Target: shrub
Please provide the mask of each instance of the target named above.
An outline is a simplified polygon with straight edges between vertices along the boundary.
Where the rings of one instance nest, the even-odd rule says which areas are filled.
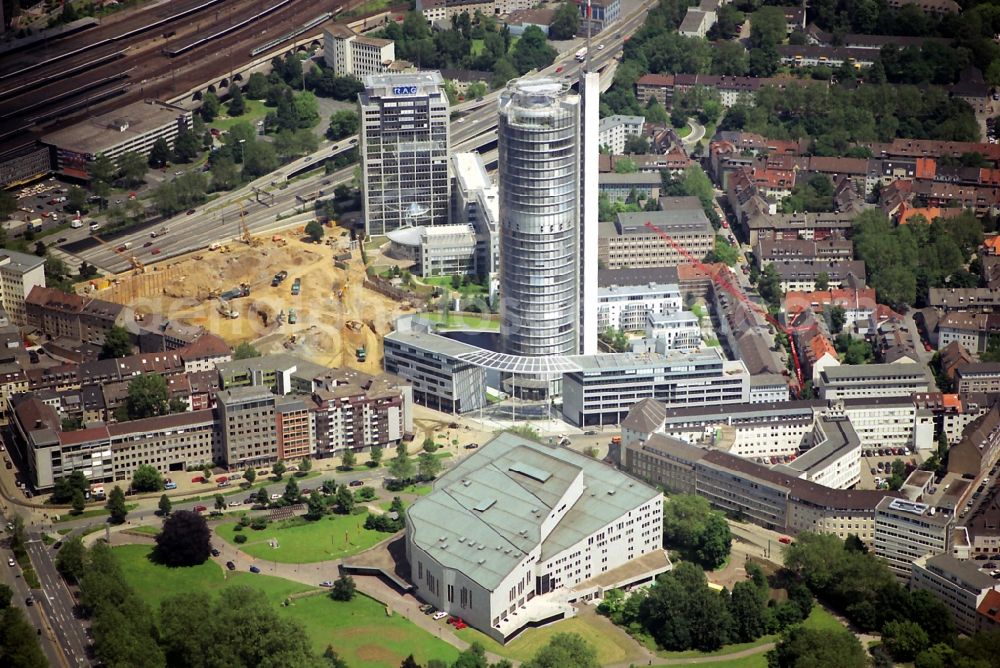
[[[242,544],[247,542],[248,538],[245,534],[238,534],[234,536],[234,542],[238,544]]]
[[[253,519],[250,525],[252,529],[257,530],[262,530],[266,528],[268,524],[267,518],[259,517]]]

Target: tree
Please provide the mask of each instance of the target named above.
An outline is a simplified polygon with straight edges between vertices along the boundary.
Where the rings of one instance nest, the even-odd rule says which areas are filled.
[[[356,463],[356,456],[349,446],[343,450],[341,458],[341,463],[339,469],[347,471],[352,470]]]
[[[100,359],[108,359],[119,358],[131,355],[133,350],[131,336],[125,328],[118,325],[114,325],[107,331],[100,355]]]
[[[493,75],[491,82],[491,86],[495,89],[502,87],[508,82],[518,76],[518,71],[507,55],[495,61],[492,71]]]
[[[426,480],[432,480],[441,472],[441,465],[440,460],[430,453],[420,453],[418,460],[418,474],[421,479]]]
[[[156,546],[155,551],[157,559],[168,566],[192,566],[204,563],[209,558],[211,551],[211,533],[203,516],[199,513],[186,510],[178,510],[164,520],[162,530],[155,538]]]
[[[396,457],[391,460],[388,469],[391,476],[396,479],[402,481],[408,481],[412,479],[415,472],[415,468],[412,461],[407,454],[403,454]]]
[[[0,218],[5,219],[9,218],[11,214],[18,210],[17,198],[5,190],[0,190]]]
[[[230,99],[227,108],[227,114],[231,117],[235,117],[243,115],[245,112],[245,102],[243,94],[239,86],[234,85],[230,87]]]
[[[829,276],[827,272],[820,272],[817,276],[815,280],[815,289],[818,291],[826,291],[829,287]]]
[[[21,609],[17,607],[7,607],[0,616],[0,658],[5,665],[15,668],[45,668],[49,665],[48,661],[39,644],[38,634]]]
[[[78,515],[84,512],[86,506],[84,494],[81,490],[75,490],[72,501],[72,514]]]
[[[133,151],[129,151],[119,156],[117,160],[119,170],[123,183],[130,188],[141,184],[149,167],[148,162],[143,156],[138,153]]]
[[[189,129],[180,130],[174,142],[173,158],[174,162],[181,163],[187,163],[196,158],[201,150],[197,136]]]
[[[78,275],[81,280],[85,280],[96,277],[99,273],[96,267],[84,261],[82,261],[79,268]]]
[[[730,612],[733,622],[734,642],[752,642],[767,632],[767,625],[764,613],[765,609],[756,585],[750,581],[742,581],[736,583],[733,587],[729,605]]]
[[[376,445],[371,448],[369,456],[370,456],[369,465],[374,468],[380,465],[383,454],[383,449],[379,446]]]
[[[568,40],[574,37],[579,29],[580,21],[580,11],[579,6],[573,3],[564,2],[557,9],[549,25],[549,30],[548,35],[550,39],[557,40]]]
[[[783,633],[778,645],[767,654],[769,668],[795,668],[805,666],[812,668],[865,668],[868,664],[864,650],[855,636],[846,630],[837,630],[833,631],[812,629],[801,626],[794,626]]]
[[[763,299],[773,306],[779,306],[784,293],[781,285],[782,282],[781,277],[773,263],[769,263],[765,267],[758,280],[757,289]]]
[[[538,26],[530,25],[524,31],[514,47],[512,55],[513,64],[519,73],[523,75],[531,70],[540,70],[552,64],[557,54],[556,50],[548,43],[545,35]]]
[[[145,373],[137,376],[129,383],[125,406],[128,418],[134,420],[168,414],[168,391],[165,379],[158,374]]]
[[[287,470],[287,468],[283,461],[284,460],[278,460],[272,467],[272,474],[277,480],[281,480],[284,474]]]
[[[334,503],[339,514],[350,514],[353,510],[355,506],[355,499],[348,486],[342,484],[337,489],[335,496]]]
[[[162,490],[164,484],[163,477],[159,470],[151,465],[145,464],[137,467],[133,474],[132,487],[135,491],[142,492],[153,492]]]
[[[7,584],[0,584],[0,610],[10,607],[14,593],[12,589]]]
[[[219,99],[214,92],[209,91],[204,94],[201,101],[200,114],[204,121],[208,123],[212,122],[218,115],[220,110],[220,104]]]
[[[907,620],[889,621],[882,630],[882,637],[885,647],[895,661],[903,663],[912,661],[921,652],[930,647],[930,640],[926,631],[913,621]]]
[[[212,185],[215,190],[229,190],[236,186],[240,181],[240,174],[235,161],[230,155],[220,152],[213,157],[210,168],[210,172],[212,177]]]
[[[274,171],[280,165],[274,148],[270,143],[258,141],[253,142],[247,142],[244,146],[244,152],[245,154],[243,168],[245,174],[251,178],[256,178]]]
[[[681,494],[671,496],[670,500],[664,504],[664,517],[663,522],[665,543],[669,546],[674,546],[682,550],[706,568],[715,568],[724,561],[729,552],[731,541],[731,536],[729,528],[722,513],[711,508],[707,500],[697,495]]]
[[[601,665],[597,660],[596,649],[580,635],[573,633],[559,633],[554,635],[546,645],[539,649],[531,660],[523,664],[524,668],[563,668],[570,666],[577,668],[597,668]]]
[[[306,517],[311,520],[317,520],[326,514],[326,510],[327,510],[325,501],[319,490],[313,490],[308,499]]]
[[[286,485],[283,495],[283,500],[290,504],[297,504],[301,499],[301,493],[297,482],[294,477],[290,477],[286,484]]]
[[[59,551],[55,561],[56,568],[60,574],[70,582],[76,582],[84,575],[85,561],[85,555],[86,551],[84,547],[80,536],[73,536],[64,540],[62,547]]]
[[[266,489],[262,487],[258,491],[256,495],[256,503],[262,506],[267,506],[270,500],[269,495]]]
[[[351,576],[341,573],[331,589],[331,598],[338,601],[349,601],[353,599],[355,594],[356,589],[354,581]]]
[[[260,357],[261,353],[251,344],[248,342],[242,342],[233,350],[233,360],[239,360]]]
[[[256,481],[257,473],[254,467],[249,467],[243,474],[244,479],[247,483],[251,485]]]
[[[842,332],[844,324],[846,323],[846,312],[843,306],[837,305],[832,308],[830,313],[831,321],[831,330],[834,334],[838,334]]]
[[[125,496],[120,486],[116,485],[110,492],[106,506],[110,516],[110,521],[115,524],[122,524],[125,520],[128,512],[125,501]]]
[[[169,145],[164,137],[159,137],[152,146],[148,160],[148,165],[152,167],[164,167],[171,157],[171,150]]]
[[[216,493],[214,497],[214,506],[215,510],[220,511],[224,511],[226,504],[225,497],[221,494]]]
[[[158,508],[159,514],[164,517],[170,515],[172,507],[172,503],[167,495],[163,494],[159,499]]]
[[[298,466],[298,470],[299,474],[303,475],[308,472],[312,470],[312,459],[308,455],[303,457],[300,461]]]
[[[357,113],[350,110],[339,110],[330,115],[329,126],[326,133],[327,138],[331,140],[338,140],[358,133],[360,121]]]
[[[114,181],[117,170],[113,161],[108,157],[102,153],[89,163],[87,167],[91,181],[100,181],[106,184],[110,184]]]
[[[643,135],[631,135],[625,139],[624,152],[626,154],[644,154],[649,152],[650,145],[648,140]]]
[[[319,221],[314,219],[309,222],[305,227],[305,231],[312,241],[317,243],[322,240],[325,232],[323,226]]]

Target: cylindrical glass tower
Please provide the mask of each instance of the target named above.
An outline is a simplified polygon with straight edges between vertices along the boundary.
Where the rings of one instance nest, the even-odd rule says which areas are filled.
[[[498,133],[499,175],[501,330],[504,352],[532,356],[578,354],[580,342],[580,182],[580,97],[570,93],[568,83],[560,79],[538,78],[512,81],[500,98]]]

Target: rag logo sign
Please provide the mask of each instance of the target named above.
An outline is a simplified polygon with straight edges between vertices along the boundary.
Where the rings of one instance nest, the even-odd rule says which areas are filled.
[[[417,95],[417,86],[397,86],[393,88],[393,94],[398,96],[409,95]]]

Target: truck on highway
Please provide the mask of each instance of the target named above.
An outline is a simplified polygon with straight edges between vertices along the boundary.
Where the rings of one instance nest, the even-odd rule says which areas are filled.
[[[583,47],[577,51],[575,55],[575,59],[579,62],[583,62],[585,60],[587,52],[587,47]]]

